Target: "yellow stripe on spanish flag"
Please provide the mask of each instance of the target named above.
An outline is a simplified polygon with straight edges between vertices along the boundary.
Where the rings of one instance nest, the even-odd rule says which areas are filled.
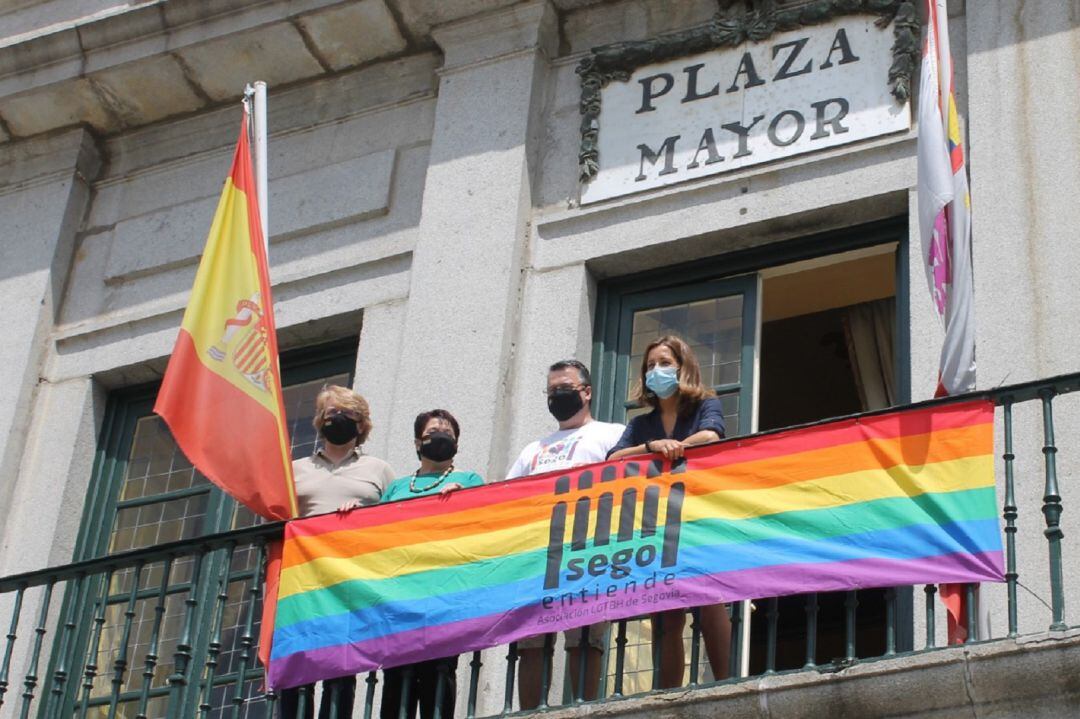
[[[297,515],[278,361],[278,352],[266,252],[260,221],[247,133],[248,117],[245,111],[232,166],[217,207],[180,330],[153,410],[165,419],[181,449],[200,472],[255,513],[270,519],[289,519]]]

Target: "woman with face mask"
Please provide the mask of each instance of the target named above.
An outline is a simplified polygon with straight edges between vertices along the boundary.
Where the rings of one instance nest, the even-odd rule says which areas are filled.
[[[377,504],[396,474],[385,461],[363,454],[361,448],[373,427],[368,404],[362,396],[345,387],[330,385],[323,388],[316,397],[313,424],[321,441],[312,455],[293,462],[294,480],[300,518],[336,511],[345,512],[360,506]],[[355,677],[349,676],[323,682],[322,698],[319,710],[320,719],[330,716],[332,705],[336,704],[339,717],[351,716],[355,690]],[[279,705],[281,719],[312,719],[314,715],[313,684],[282,691]]]
[[[686,447],[717,441],[725,436],[721,402],[713,391],[702,383],[699,363],[688,345],[678,337],[668,335],[655,340],[646,348],[641,366],[636,400],[641,407],[651,407],[651,412],[632,418],[622,437],[609,454],[609,459],[655,453],[671,460],[681,459]],[[653,616],[654,642],[660,642],[660,688],[681,686],[685,670],[685,657],[682,637],[686,611],[678,609],[663,612]],[[727,677],[731,625],[726,607],[722,605],[700,607],[702,635],[714,677],[718,680]]]
[[[460,430],[458,422],[447,410],[435,409],[418,415],[414,423],[414,439],[419,465],[413,473],[394,480],[383,495],[381,502],[392,502],[434,494],[445,497],[457,489],[482,486],[483,480],[477,473],[456,470],[454,464]],[[382,719],[397,719],[401,714],[403,697],[407,702],[406,716],[415,718],[418,705],[420,719],[429,719],[434,716],[436,704],[440,709],[440,716],[449,719],[453,716],[456,693],[456,672],[458,657],[454,656],[385,669],[381,713]]]

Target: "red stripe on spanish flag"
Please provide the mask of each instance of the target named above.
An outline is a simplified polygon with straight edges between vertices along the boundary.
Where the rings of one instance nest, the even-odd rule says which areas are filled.
[[[270,282],[246,131],[248,118],[245,112],[232,166],[216,210],[182,324],[153,410],[165,420],[182,451],[201,473],[255,513],[270,519],[290,519],[297,514],[282,393]]]

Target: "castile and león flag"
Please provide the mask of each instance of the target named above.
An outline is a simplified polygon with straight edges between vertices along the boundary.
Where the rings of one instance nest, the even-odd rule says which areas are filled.
[[[926,0],[927,27],[923,51],[919,101],[918,176],[919,219],[923,261],[935,310],[943,324],[945,333],[940,359],[936,396],[956,395],[974,390],[976,381],[974,305],[971,226],[971,205],[964,148],[953,84],[954,76],[949,39],[946,0]],[[948,611],[948,632],[950,644],[967,639],[967,611],[964,588],[959,585],[942,585],[941,597]]]

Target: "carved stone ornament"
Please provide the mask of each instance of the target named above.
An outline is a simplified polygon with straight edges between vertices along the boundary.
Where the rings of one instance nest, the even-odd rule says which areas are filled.
[[[706,25],[648,40],[619,42],[597,47],[575,68],[581,83],[580,112],[582,117],[579,162],[580,182],[589,182],[599,171],[598,136],[602,89],[612,81],[627,81],[633,71],[642,66],[697,54],[718,48],[736,46],[748,41],[761,42],[773,34],[828,22],[839,16],[862,14],[878,15],[875,25],[884,28],[893,23],[894,40],[892,51],[893,58],[888,77],[892,94],[902,103],[910,98],[912,78],[918,63],[921,25],[911,0],[814,0],[798,3],[780,3],[776,0],[722,1],[720,10]]]

